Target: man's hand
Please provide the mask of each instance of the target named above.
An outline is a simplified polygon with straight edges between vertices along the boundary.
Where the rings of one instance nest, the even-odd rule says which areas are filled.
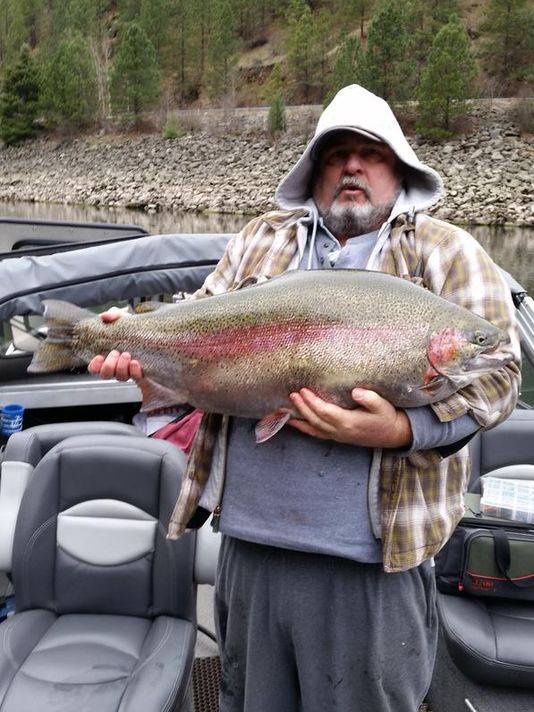
[[[357,388],[352,391],[352,397],[358,407],[353,410],[342,408],[323,400],[307,389],[302,389],[297,393],[290,394],[291,401],[303,420],[291,419],[289,424],[306,434],[319,438],[371,448],[406,448],[412,443],[412,433],[409,420],[404,411],[396,408],[374,391]]]
[[[143,373],[140,364],[137,360],[132,360],[131,355],[127,352],[121,353],[115,350],[109,353],[106,357],[99,355],[93,358],[88,365],[88,371],[93,374],[105,379],[115,378],[121,381],[126,381],[132,379],[137,382],[143,380]],[[101,314],[100,317],[104,322],[110,323],[127,315],[122,310],[114,307],[108,311]]]

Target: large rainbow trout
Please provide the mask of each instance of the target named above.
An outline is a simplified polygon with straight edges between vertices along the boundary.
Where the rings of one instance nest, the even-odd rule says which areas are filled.
[[[127,351],[141,363],[146,378],[144,408],[187,402],[205,411],[261,419],[256,430],[257,441],[264,441],[276,433],[293,414],[288,394],[306,386],[320,396],[343,407],[355,407],[350,392],[356,386],[374,390],[397,407],[420,406],[443,398],[478,377],[509,362],[513,356],[497,348],[510,339],[503,331],[478,316],[410,282],[383,273],[357,270],[294,271],[261,284],[205,299],[186,301],[105,324],[95,314],[56,299],[43,301],[49,336],[34,357],[28,371],[35,373],[53,371],[84,365],[99,353],[105,355],[113,349]]]

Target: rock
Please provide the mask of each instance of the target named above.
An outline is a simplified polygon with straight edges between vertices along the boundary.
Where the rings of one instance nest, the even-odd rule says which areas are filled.
[[[273,194],[277,184],[305,147],[304,135],[308,136],[320,108],[289,107],[290,130],[275,143],[266,140],[262,127],[266,111],[250,110],[243,114],[226,112],[217,131],[207,132],[209,112],[201,112],[203,131],[196,130],[176,141],[164,141],[159,135],[149,134],[131,137],[101,134],[64,142],[40,139],[22,146],[2,149],[3,170],[0,176],[0,199],[66,202],[131,207],[152,212],[165,209],[258,212],[274,207]],[[429,144],[419,137],[409,137],[420,158],[442,174],[446,181],[447,197],[428,211],[449,220],[513,221],[519,224],[532,224],[531,164],[528,139],[520,136],[502,114],[492,112],[482,105],[476,108],[478,127],[477,133],[451,139],[442,144]]]

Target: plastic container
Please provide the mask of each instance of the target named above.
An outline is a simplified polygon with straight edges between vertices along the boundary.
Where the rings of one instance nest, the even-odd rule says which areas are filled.
[[[22,430],[23,426],[24,406],[17,404],[8,404],[2,407],[0,415],[0,431],[6,438],[13,434]]]
[[[488,477],[483,479],[483,495],[481,501],[481,510],[483,514],[495,517],[523,522],[529,524],[534,524],[534,481],[528,480],[517,480]]]

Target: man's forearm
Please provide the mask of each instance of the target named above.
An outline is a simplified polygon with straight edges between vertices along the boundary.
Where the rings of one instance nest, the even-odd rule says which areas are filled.
[[[430,406],[415,407],[404,410],[410,422],[413,437],[411,446],[403,453],[407,455],[417,451],[433,449],[452,445],[458,443],[475,434],[480,428],[479,424],[470,416],[466,414],[447,422],[440,421]]]

